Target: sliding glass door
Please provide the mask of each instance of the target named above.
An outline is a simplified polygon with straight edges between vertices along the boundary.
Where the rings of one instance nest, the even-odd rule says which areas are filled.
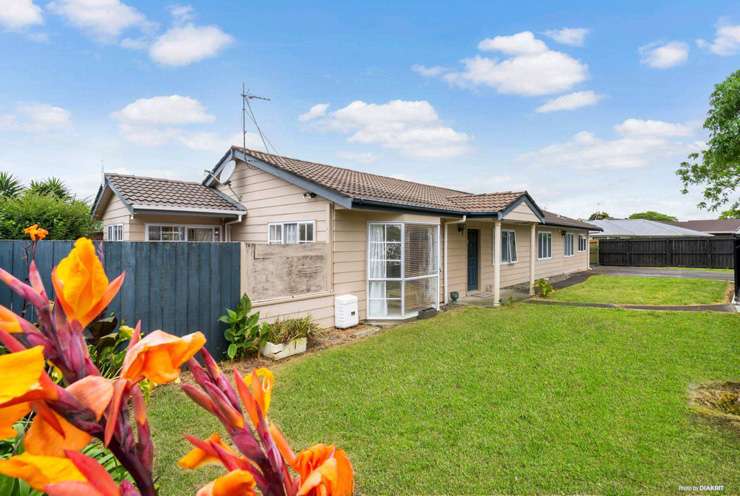
[[[418,313],[422,309],[439,306],[439,225],[403,223],[370,223],[368,227],[368,318],[389,319],[410,317]]]

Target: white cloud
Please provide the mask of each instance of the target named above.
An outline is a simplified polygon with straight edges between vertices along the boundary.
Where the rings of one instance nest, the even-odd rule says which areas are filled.
[[[176,26],[170,29],[158,38],[149,49],[149,53],[152,59],[161,64],[173,66],[184,66],[217,55],[220,51],[233,42],[233,38],[224,32],[217,26],[196,26],[192,24],[188,24],[181,26]]]
[[[177,5],[171,5],[168,9],[175,23],[180,24],[191,22],[195,17],[195,13],[193,7],[188,5],[175,4]]]
[[[543,41],[536,39],[532,32],[526,31],[508,36],[498,36],[482,40],[478,45],[478,49],[482,51],[499,51],[506,54],[513,55],[539,54],[547,51],[548,47]]]
[[[415,64],[411,66],[411,70],[422,76],[427,77],[436,77],[441,75],[447,71],[447,69],[441,66],[426,66],[419,64]]]
[[[576,92],[560,96],[556,98],[549,100],[535,110],[539,113],[544,113],[556,111],[571,110],[594,105],[602,99],[602,96],[590,90],[588,91],[584,91]]]
[[[676,123],[654,120],[646,120],[630,118],[615,126],[614,130],[625,136],[643,136],[666,137],[683,137],[691,135],[694,130],[690,125],[686,124]]]
[[[152,25],[140,11],[118,0],[54,0],[48,6],[49,10],[65,18],[74,25],[91,35],[99,41],[110,42],[115,41],[123,31],[136,27],[145,30],[151,29]]]
[[[588,77],[588,67],[578,60],[564,53],[550,49],[544,42],[538,39],[531,32],[527,31],[508,36],[499,36],[481,41],[478,49],[485,51],[498,51],[510,56],[502,60],[477,55],[463,60],[463,71],[448,71],[440,76],[451,84],[463,87],[478,86],[488,86],[494,88],[500,93],[533,96],[557,93],[568,90]]]
[[[706,49],[717,55],[724,56],[730,56],[740,52],[740,24],[733,25],[721,23],[716,27],[715,37],[713,41],[708,41],[701,39],[697,40],[697,44],[702,48]]]
[[[673,67],[684,63],[688,58],[689,47],[686,43],[675,41],[664,43],[656,43],[651,44],[640,47],[639,52],[641,55],[641,63],[649,66],[653,68],[664,69]]]
[[[660,121],[628,119],[614,127],[619,136],[614,139],[602,139],[589,132],[583,131],[576,134],[567,141],[550,145],[535,151],[521,155],[518,160],[548,167],[560,166],[584,169],[619,169],[645,167],[670,157],[680,157],[695,149],[697,143],[678,141],[674,138],[689,136],[692,129],[687,125]]]
[[[190,97],[177,95],[160,96],[139,99],[127,105],[120,110],[113,113],[113,117],[122,122],[130,124],[163,124],[176,125],[212,122],[216,119],[208,113],[204,106],[197,100]]]
[[[0,10],[0,26],[12,30],[16,30],[25,28],[29,26],[42,24],[43,20],[42,11],[40,7],[34,4],[33,0],[5,0]]]
[[[397,151],[406,156],[416,158],[447,158],[462,155],[469,150],[470,137],[443,124],[432,105],[426,101],[414,101],[394,100],[382,104],[368,103],[361,101],[355,101],[344,107],[325,116],[318,121],[325,129],[345,134],[349,143],[372,144]]]
[[[571,46],[583,46],[586,36],[589,32],[589,29],[583,28],[564,28],[556,30],[548,30],[544,34],[559,43]]]
[[[304,113],[299,116],[299,122],[307,122],[316,119],[325,115],[328,108],[329,108],[329,104],[325,103],[320,103],[312,106],[308,111]]]
[[[71,117],[69,112],[64,108],[43,103],[25,103],[23,104],[18,104],[14,114],[0,114],[0,129],[11,131],[18,131],[32,133],[41,133],[65,129],[71,127]]]
[[[341,159],[356,163],[367,164],[375,163],[379,158],[376,154],[369,152],[362,152],[340,151],[336,155]]]

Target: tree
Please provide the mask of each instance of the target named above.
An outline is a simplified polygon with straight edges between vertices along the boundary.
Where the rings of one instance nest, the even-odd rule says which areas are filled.
[[[98,230],[98,224],[91,216],[89,204],[75,199],[61,199],[53,195],[42,195],[29,191],[15,198],[0,198],[0,239],[22,239],[27,236],[22,232],[25,227],[37,223],[49,232],[47,239],[76,239],[82,236],[88,236]]]
[[[28,190],[29,192],[44,196],[52,196],[61,200],[70,200],[72,196],[63,181],[56,177],[51,177],[42,181],[31,181],[30,186]]]
[[[16,198],[23,190],[23,186],[17,178],[11,173],[4,171],[0,171],[0,198]]]
[[[722,212],[719,217],[720,220],[735,219],[740,219],[740,209],[729,209],[727,210]]]
[[[594,220],[604,220],[609,219],[612,217],[606,212],[602,211],[600,212],[598,211],[591,214],[588,219],[589,220],[593,221]]]
[[[627,218],[632,219],[641,219],[657,221],[662,222],[676,222],[677,218],[673,216],[666,214],[654,211],[645,211],[632,214]]]
[[[690,185],[704,185],[703,200],[696,206],[716,212],[722,205],[730,204],[730,209],[737,210],[740,206],[740,200],[737,195],[737,188],[740,181],[740,70],[733,73],[724,81],[716,86],[710,98],[710,108],[703,126],[710,134],[705,151],[690,154],[687,161],[682,162],[676,173],[680,177],[683,184],[682,193],[686,194]]]

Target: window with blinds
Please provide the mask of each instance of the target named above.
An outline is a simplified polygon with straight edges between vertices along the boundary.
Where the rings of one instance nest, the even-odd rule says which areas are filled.
[[[408,317],[425,308],[439,307],[439,227],[435,225],[392,223],[370,223],[368,229],[368,318],[393,318]]]

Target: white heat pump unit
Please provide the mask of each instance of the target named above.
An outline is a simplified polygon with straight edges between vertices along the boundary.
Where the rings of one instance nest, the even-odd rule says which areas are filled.
[[[355,326],[359,323],[358,298],[353,295],[348,294],[346,295],[340,295],[335,297],[335,327],[338,328],[343,329]]]

